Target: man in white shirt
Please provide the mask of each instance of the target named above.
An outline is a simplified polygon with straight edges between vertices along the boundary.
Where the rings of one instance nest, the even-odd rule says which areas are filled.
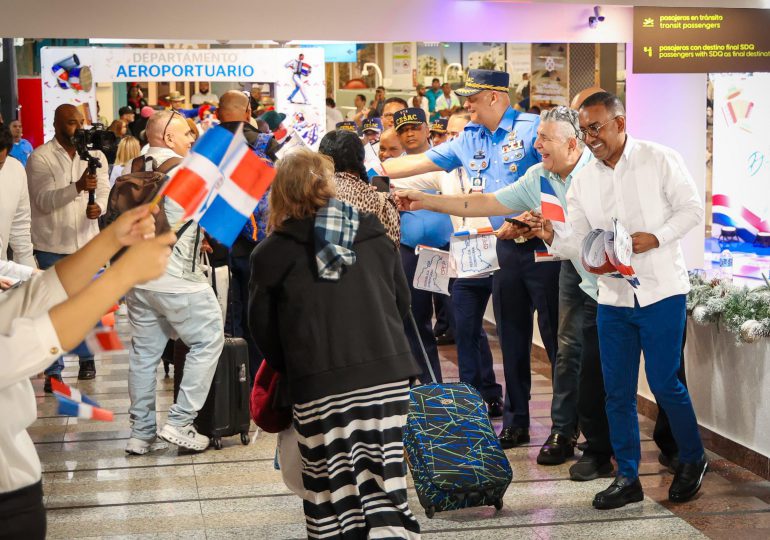
[[[426,117],[429,117],[430,113],[429,107],[430,107],[428,98],[426,96],[426,90],[425,85],[419,84],[416,87],[416,95],[411,98],[410,97],[409,106],[415,108],[421,108],[426,113]]]
[[[459,112],[462,108],[458,97],[452,90],[450,83],[444,83],[442,86],[442,93],[436,100],[436,104],[435,108],[436,110],[442,118],[447,118],[456,112]]]
[[[362,94],[357,94],[354,99],[355,110],[348,112],[347,116],[347,120],[355,121],[359,127],[368,114],[369,110],[366,106],[366,96]]]
[[[336,108],[336,103],[333,98],[329,97],[326,100],[326,131],[330,132],[335,130],[338,123],[344,121],[344,117],[341,111]]]
[[[199,107],[202,105],[207,103],[216,106],[219,102],[218,96],[210,91],[210,84],[205,81],[199,82],[199,91],[193,94],[190,101],[193,107]]]
[[[156,437],[191,450],[202,451],[209,446],[209,438],[197,432],[193,422],[206,399],[224,343],[222,312],[212,288],[197,262],[202,238],[201,228],[191,221],[183,222],[184,209],[166,197],[163,207],[169,224],[177,230],[178,240],[175,244],[165,275],[133,289],[125,296],[133,338],[129,352],[129,375],[130,417],[132,429],[126,448],[126,453],[140,455],[162,447],[156,442]],[[183,116],[173,111],[163,111],[152,115],[147,126],[147,135],[150,146],[145,157],[154,159],[159,166],[170,159],[187,156],[195,136]],[[170,407],[166,424],[158,431],[156,421],[156,371],[167,341],[176,335],[189,349],[176,403]]]
[[[16,159],[8,155],[14,143],[12,133],[5,127],[0,127],[0,191],[3,195],[0,199],[0,260],[6,260],[8,246],[13,250],[13,261],[27,266],[36,267],[33,252],[30,230],[31,222],[29,197],[28,193],[26,172],[22,164]]]
[[[31,209],[31,237],[38,265],[42,270],[51,267],[59,260],[83,247],[88,241],[99,233],[98,219],[106,209],[109,190],[108,161],[101,151],[91,151],[90,155],[98,159],[102,165],[93,176],[88,173],[88,163],[77,154],[73,141],[75,131],[83,128],[84,118],[79,109],[72,105],[64,104],[56,108],[54,120],[55,134],[54,138],[36,149],[30,156],[26,168]],[[72,351],[79,356],[79,379],[87,380],[95,378],[94,358],[82,344]],[[44,389],[50,393],[50,377],[61,379],[63,361],[61,357],[45,371],[46,377]],[[89,204],[89,191],[95,191],[95,204]]]
[[[168,234],[153,238],[156,225],[146,206],[128,211],[79,251],[56,264],[56,269],[37,274],[17,289],[0,294],[0,346],[2,366],[0,373],[0,470],[0,537],[11,539],[41,540],[45,538],[46,520],[41,481],[41,465],[34,444],[26,429],[36,420],[36,398],[30,379],[65,350],[73,348],[99,320],[104,313],[134,284],[154,278],[162,273],[166,265],[174,235]],[[91,278],[121,248],[132,245],[119,260],[95,280]]]
[[[567,194],[569,233],[552,237],[553,252],[571,257],[577,256],[586,235],[593,229],[612,230],[612,218],[618,219],[631,234],[633,252],[631,263],[640,283],[635,289],[626,280],[600,275],[597,320],[611,441],[618,466],[618,475],[609,488],[595,495],[593,506],[598,509],[616,508],[644,499],[639,477],[640,443],[636,404],[636,394],[640,354],[644,351],[646,375],[657,402],[667,413],[679,451],[680,462],[669,490],[669,500],[680,503],[697,494],[708,465],[688,391],[677,377],[680,361],[680,349],[686,317],[686,296],[689,290],[689,280],[679,240],[703,218],[703,202],[681,156],[672,149],[650,142],[635,139],[626,134],[625,108],[617,97],[603,91],[586,99],[579,110],[580,128],[586,144],[597,160],[578,171]]]

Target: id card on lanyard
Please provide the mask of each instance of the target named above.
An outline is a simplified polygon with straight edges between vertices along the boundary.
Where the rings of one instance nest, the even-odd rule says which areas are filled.
[[[483,193],[485,186],[485,180],[481,173],[489,166],[488,158],[483,150],[478,150],[474,155],[472,160],[469,161],[468,168],[472,171],[472,176],[470,180],[470,193]]]

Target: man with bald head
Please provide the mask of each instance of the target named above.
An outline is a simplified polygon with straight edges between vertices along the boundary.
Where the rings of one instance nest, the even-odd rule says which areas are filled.
[[[106,209],[109,190],[108,161],[101,151],[90,151],[91,156],[99,159],[102,165],[93,176],[87,173],[87,161],[81,160],[75,149],[73,138],[75,131],[83,127],[84,117],[79,109],[69,104],[63,104],[56,109],[54,120],[55,134],[54,138],[36,149],[29,157],[26,167],[31,210],[31,235],[35,256],[41,269],[49,268],[60,259],[78,250],[99,233],[98,218]],[[80,357],[79,379],[83,380],[95,378],[95,366],[93,357],[82,344],[72,352]],[[51,392],[51,378],[60,379],[64,361],[60,358],[46,370],[45,390]],[[95,192],[95,204],[89,204],[89,189]]]
[[[379,157],[382,162],[390,158],[395,158],[404,155],[404,150],[397,133],[395,129],[391,127],[392,128],[386,129],[381,133],[379,148]]]
[[[167,442],[195,451],[203,451],[208,447],[209,438],[197,432],[193,422],[205,402],[224,342],[222,313],[213,291],[197,262],[203,232],[195,223],[184,219],[184,208],[167,198],[162,202],[168,223],[177,229],[178,238],[164,276],[135,288],[125,296],[132,333],[129,355],[129,383],[131,434],[125,449],[127,453],[139,455],[163,448],[156,436]],[[184,117],[173,110],[156,112],[149,120],[146,129],[149,145],[145,160],[165,173],[188,154],[195,137]],[[156,370],[167,341],[176,336],[189,348],[176,403],[170,407],[166,423],[161,429],[157,430],[155,404]]]

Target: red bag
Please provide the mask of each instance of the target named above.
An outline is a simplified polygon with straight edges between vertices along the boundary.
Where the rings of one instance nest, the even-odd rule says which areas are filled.
[[[264,359],[255,376],[250,398],[250,408],[251,416],[258,427],[269,433],[278,433],[288,428],[292,421],[292,411],[290,407],[282,407],[277,404],[279,385],[281,381],[281,374],[270,367]]]

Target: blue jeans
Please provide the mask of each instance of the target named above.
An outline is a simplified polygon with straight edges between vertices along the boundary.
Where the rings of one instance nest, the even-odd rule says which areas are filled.
[[[531,356],[534,310],[538,311],[538,327],[551,365],[555,365],[557,349],[558,299],[559,293],[558,286],[560,262],[534,262],[534,251],[543,247],[542,240],[531,240],[519,245],[511,240],[497,241],[497,252],[500,268],[493,276],[493,305],[503,359],[506,388],[503,427],[528,428],[530,423],[529,404],[531,385]]]
[[[455,280],[452,290],[451,302],[454,314],[455,334],[460,381],[467,383],[476,388],[487,402],[502,397],[502,386],[496,382],[492,355],[486,334],[483,329],[483,316],[492,291],[492,276],[483,279],[461,278]]]
[[[167,342],[172,336],[178,336],[190,349],[185,360],[184,371],[177,400],[170,408],[167,423],[180,427],[193,422],[206,400],[224,344],[224,333],[221,309],[211,287],[199,292],[187,294],[175,294],[133,289],[126,296],[128,316],[132,331],[131,346],[129,353],[129,375],[128,380],[130,403],[131,436],[144,440],[154,440],[157,430],[155,405],[156,401],[156,374],[158,365]]]
[[[67,256],[66,254],[60,254],[49,252],[35,250],[34,252],[39,268],[43,270],[50,268],[57,262]],[[69,353],[78,355],[80,364],[85,361],[92,361],[95,359],[83,341]],[[60,356],[44,371],[45,375],[61,375],[64,365],[63,356]]]
[[[411,322],[407,317],[404,321],[405,332],[414,357],[421,368],[422,373],[419,378],[423,384],[432,383],[420,345],[421,340],[426,352],[432,368],[438,382],[443,382],[436,340],[432,327],[432,316],[433,312],[432,293],[427,291],[413,288],[413,282],[418,258],[413,249],[402,244],[400,250],[404,272],[410,289],[411,297],[411,309],[419,331],[420,336],[416,336]]]
[[[599,304],[597,315],[601,360],[606,392],[606,409],[610,427],[610,437],[620,474],[631,479],[637,478],[641,451],[636,401],[640,354],[644,353],[647,380],[659,406],[665,410],[683,463],[696,463],[702,456],[704,451],[689,393],[677,376],[680,365],[681,345],[686,317],[686,295],[674,295],[642,308],[636,301],[633,309]]]

